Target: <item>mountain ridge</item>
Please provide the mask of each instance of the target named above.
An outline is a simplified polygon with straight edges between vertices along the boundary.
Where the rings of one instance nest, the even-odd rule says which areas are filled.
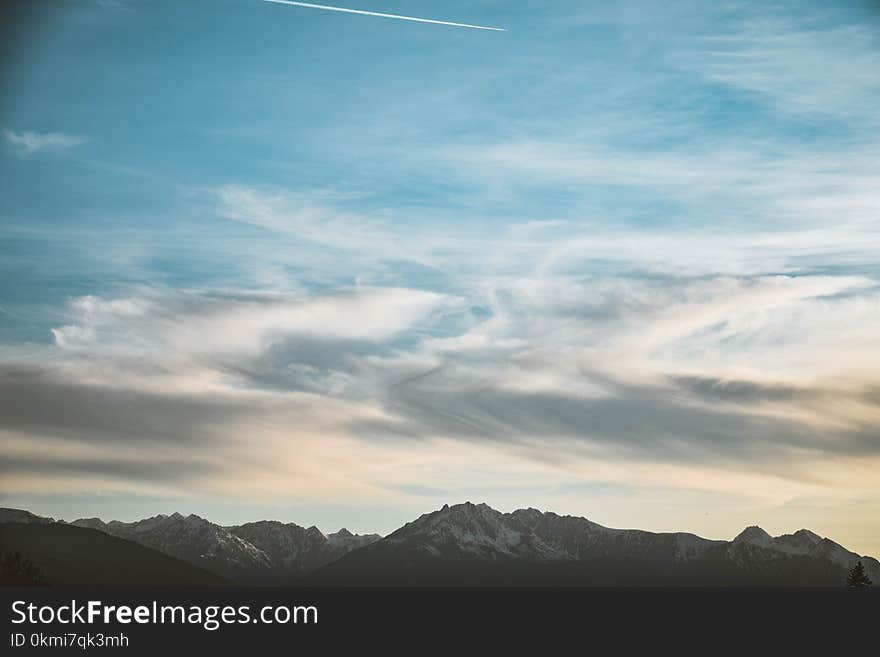
[[[880,577],[880,561],[853,552],[806,529],[774,538],[758,527],[747,528],[731,541],[707,539],[688,532],[648,532],[643,530],[608,528],[582,517],[560,515],[531,508],[502,513],[484,504],[464,503],[425,514],[376,542],[315,571],[306,581],[318,585],[429,585],[433,586],[482,585],[551,585],[558,586],[605,585],[802,585],[833,586],[842,583],[847,570],[861,559],[872,578]]]
[[[201,567],[234,581],[245,584],[289,584],[311,571],[378,537],[374,535],[329,538],[315,527],[304,528],[294,523],[282,523],[278,521],[261,521],[226,527],[211,522],[195,514],[185,515],[175,512],[169,515],[162,514],[129,523],[114,520],[104,523],[99,517],[74,520],[71,524],[95,529],[142,544]]]
[[[425,513],[382,538],[377,534],[356,535],[344,528],[326,535],[315,526],[307,527],[268,519],[223,527],[194,514],[162,514],[129,523],[85,517],[69,524],[95,530],[142,544],[239,583],[286,585],[435,584],[440,585],[483,584],[623,585],[643,583],[662,585],[834,585],[843,581],[846,571],[860,559],[871,577],[880,583],[880,561],[858,554],[805,528],[774,537],[756,525],[748,527],[731,540],[707,539],[689,532],[655,532],[605,527],[586,518],[527,508],[502,513],[483,503],[464,502]],[[0,509],[0,522],[49,523],[53,521],[20,509]]]

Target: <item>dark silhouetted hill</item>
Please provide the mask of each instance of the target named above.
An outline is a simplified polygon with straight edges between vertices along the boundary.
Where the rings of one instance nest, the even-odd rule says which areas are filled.
[[[92,529],[57,523],[0,523],[0,552],[7,554],[17,553],[37,566],[42,572],[43,584],[52,586],[75,585],[100,586],[212,586],[228,584],[226,580],[217,575],[139,544]],[[10,581],[3,585],[14,585],[20,582]]]

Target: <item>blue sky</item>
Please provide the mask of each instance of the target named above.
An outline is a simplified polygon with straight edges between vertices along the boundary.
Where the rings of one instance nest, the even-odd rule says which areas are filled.
[[[880,324],[878,106],[880,99],[880,35],[876,3],[638,2],[447,2],[346,0],[342,6],[505,28],[489,32],[336,13],[250,0],[177,1],[57,0],[21,23],[0,78],[0,382],[7,400],[0,428],[5,466],[0,486],[3,502],[58,516],[133,517],[178,509],[229,522],[265,515],[323,527],[386,531],[435,506],[471,498],[505,509],[530,505],[585,516],[607,525],[686,530],[726,538],[755,521],[778,533],[807,526],[863,551],[880,552],[878,328]]]

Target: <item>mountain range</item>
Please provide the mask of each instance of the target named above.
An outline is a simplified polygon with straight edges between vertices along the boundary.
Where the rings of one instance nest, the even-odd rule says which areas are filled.
[[[849,569],[859,560],[872,580],[880,583],[880,561],[855,553],[806,529],[774,538],[759,527],[748,527],[731,541],[706,539],[689,533],[656,533],[639,530],[608,528],[581,517],[563,516],[530,508],[502,513],[484,504],[466,502],[425,514],[385,537],[376,534],[356,535],[344,529],[326,536],[315,527],[305,528],[290,522],[262,521],[225,527],[193,515],[161,515],[131,523],[87,518],[68,523],[69,530],[107,534],[169,556],[235,583],[251,585],[390,586],[841,586]],[[6,529],[23,523],[36,526],[35,533],[65,523],[14,509],[0,509],[0,549],[6,551]]]
[[[170,515],[160,515],[130,523],[115,521],[105,523],[98,518],[76,519],[71,525],[97,530],[138,543],[216,573],[236,582],[251,584],[270,584],[283,585],[293,583],[309,572],[338,559],[348,552],[380,539],[379,535],[355,535],[344,528],[337,532],[325,535],[314,526],[307,528],[294,524],[275,521],[258,521],[236,526],[225,527],[210,522],[196,515],[183,516],[177,512]]]

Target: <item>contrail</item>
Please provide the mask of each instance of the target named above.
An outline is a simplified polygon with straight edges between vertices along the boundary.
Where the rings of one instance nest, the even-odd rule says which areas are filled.
[[[378,17],[433,24],[484,30],[499,31],[508,31],[503,28],[490,27],[460,23],[428,19],[384,13],[315,4],[301,2],[297,2],[290,0],[264,0],[270,2],[292,5],[309,8],[364,15]]]

